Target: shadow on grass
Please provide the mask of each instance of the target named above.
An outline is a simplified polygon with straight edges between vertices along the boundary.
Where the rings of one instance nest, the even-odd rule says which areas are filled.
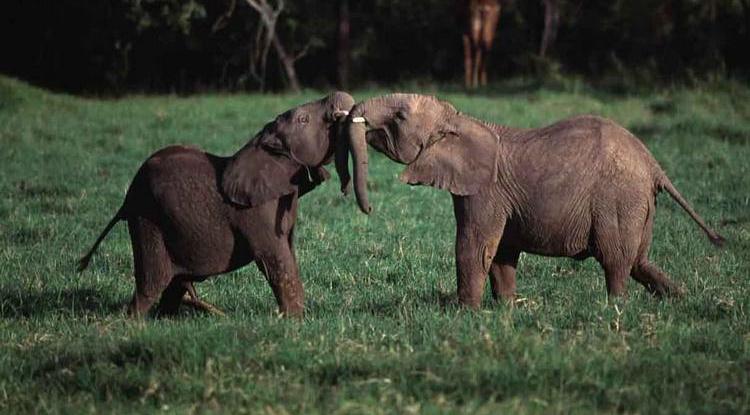
[[[0,302],[0,318],[42,318],[54,315],[77,316],[88,314],[94,314],[112,316],[125,316],[129,298],[115,298],[92,288],[82,288],[55,290],[45,290],[39,291],[2,288],[3,296]],[[148,319],[171,319],[175,320],[188,319],[208,313],[183,304],[175,314],[162,314],[156,303],[148,313]],[[263,305],[259,303],[255,309],[262,309]]]
[[[446,293],[434,288],[433,290],[409,294],[406,297],[396,296],[366,302],[350,310],[355,314],[366,314],[383,317],[396,317],[404,313],[404,310],[418,308],[439,308],[440,312],[444,312],[450,310],[456,310],[462,308],[458,303],[456,293]]]
[[[77,288],[57,290],[48,289],[36,290],[30,290],[8,287],[2,287],[3,296],[0,300],[0,315],[4,318],[17,318],[44,317],[56,314],[72,315],[93,314],[115,314],[122,313],[125,304],[119,299],[115,299],[92,288]]]
[[[179,351],[165,351],[166,346],[160,345],[159,350],[155,350],[152,344],[135,341],[125,341],[117,343],[94,343],[84,348],[61,350],[49,356],[41,356],[37,359],[24,361],[24,370],[19,375],[32,381],[43,389],[54,390],[72,395],[81,393],[90,394],[100,400],[110,399],[114,396],[120,396],[129,400],[137,400],[144,404],[147,397],[144,393],[153,383],[153,367],[158,364],[155,353],[173,355]],[[170,370],[165,367],[159,367],[162,372]]]

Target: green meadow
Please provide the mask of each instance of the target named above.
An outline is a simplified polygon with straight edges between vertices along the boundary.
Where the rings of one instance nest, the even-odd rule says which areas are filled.
[[[296,251],[306,292],[306,314],[302,321],[280,318],[269,286],[254,264],[196,285],[201,297],[226,312],[225,318],[184,310],[175,318],[131,320],[123,314],[134,288],[130,242],[124,222],[114,227],[85,273],[75,273],[75,260],[87,250],[118,207],[139,164],[158,148],[175,143],[191,143],[223,156],[233,153],[269,120],[290,107],[323,95],[326,91],[308,91],[301,95],[130,96],[118,99],[81,98],[47,92],[8,78],[0,78],[0,413],[376,413],[749,413],[750,405],[750,88],[743,83],[728,82],[627,92],[596,88],[572,79],[550,86],[518,81],[493,86],[487,92],[469,95],[454,88],[413,89],[449,100],[462,111],[483,119],[522,127],[541,126],[572,114],[593,113],[612,118],[641,137],[682,193],[729,242],[723,250],[712,247],[697,226],[665,193],[659,196],[651,258],[688,291],[683,299],[659,301],[631,279],[628,300],[607,302],[603,274],[596,262],[523,255],[518,269],[518,299],[514,304],[494,303],[488,289],[482,309],[471,312],[456,305],[453,242],[455,227],[449,193],[404,185],[396,179],[402,167],[371,151],[370,196],[374,211],[369,217],[359,212],[352,196],[343,198],[331,164],[332,179],[302,199],[296,230]],[[390,91],[354,91],[357,100]]]

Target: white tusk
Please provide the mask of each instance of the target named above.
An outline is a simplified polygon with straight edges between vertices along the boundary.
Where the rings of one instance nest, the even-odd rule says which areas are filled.
[[[366,121],[364,117],[353,117],[351,122],[354,123],[365,123]]]
[[[343,110],[337,110],[332,114],[336,117],[345,116],[349,114],[349,111]]]

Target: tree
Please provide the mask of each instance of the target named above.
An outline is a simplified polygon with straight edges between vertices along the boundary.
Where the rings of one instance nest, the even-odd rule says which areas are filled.
[[[348,89],[349,82],[350,62],[350,25],[349,0],[338,0],[338,20],[336,35],[336,80],[339,89]]]
[[[290,89],[299,93],[301,89],[294,66],[294,62],[306,54],[309,44],[305,46],[302,51],[295,55],[289,54],[279,39],[276,32],[276,24],[279,16],[284,9],[285,4],[284,0],[277,0],[276,8],[271,7],[267,0],[245,0],[249,5],[259,13],[262,23],[261,28],[265,28],[265,34],[262,34],[263,29],[259,29],[258,36],[256,36],[256,45],[262,42],[263,46],[262,56],[263,76],[265,76],[265,66],[269,45],[272,44],[279,60],[286,74]]]
[[[275,7],[270,4],[268,0],[245,0],[247,4],[259,14],[260,22],[255,36],[254,45],[250,52],[249,61],[249,69],[252,76],[258,81],[261,91],[265,90],[267,59],[269,51],[272,45],[286,76],[290,90],[299,93],[301,89],[295,68],[295,62],[306,54],[310,44],[309,42],[297,55],[289,53],[278,37],[276,28],[279,16],[285,9],[285,0],[277,0]],[[214,31],[225,27],[235,8],[236,0],[231,0],[228,10],[214,23]]]
[[[541,58],[545,58],[548,50],[551,48],[555,41],[559,25],[560,17],[560,0],[542,0],[544,7],[544,29],[539,51],[539,55]]]

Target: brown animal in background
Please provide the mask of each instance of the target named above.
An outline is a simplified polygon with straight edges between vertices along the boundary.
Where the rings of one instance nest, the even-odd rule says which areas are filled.
[[[500,0],[459,0],[459,15],[463,29],[464,66],[465,72],[465,85],[467,89],[477,88],[480,84],[484,87],[487,83],[487,62],[494,39],[501,10]]]
[[[293,234],[299,198],[330,177],[323,166],[331,161],[336,146],[345,141],[337,138],[340,122],[355,102],[349,94],[336,92],[323,99],[302,105],[285,112],[269,123],[248,143],[231,157],[219,157],[192,147],[171,146],[158,151],[143,163],[128,190],[122,206],[80,262],[79,270],[84,270],[101,241],[118,221],[127,220],[133,249],[136,289],[128,310],[130,315],[143,315],[161,295],[159,311],[166,314],[176,313],[187,291],[194,302],[205,305],[196,298],[192,283],[239,268],[255,260],[258,267],[268,280],[282,313],[299,317],[303,312],[303,291],[293,247]]]
[[[707,225],[680,194],[645,146],[628,131],[610,120],[590,115],[573,117],[539,129],[519,129],[482,122],[460,113],[451,105],[433,97],[410,94],[394,94],[364,101],[354,106],[348,118],[349,144],[354,160],[354,188],[360,208],[365,212],[370,211],[366,188],[367,174],[367,143],[396,162],[408,165],[399,178],[406,183],[427,185],[447,190],[452,194],[457,228],[455,247],[459,302],[472,307],[479,307],[487,274],[491,276],[492,293],[495,298],[511,298],[515,295],[517,262],[521,252],[581,259],[593,256],[604,269],[608,294],[614,296],[624,295],[628,274],[652,293],[659,296],[680,294],[681,289],[648,259],[655,211],[655,195],[664,189],[701,227],[714,245],[721,245],[725,240]],[[347,169],[346,163],[337,160],[337,169]]]

